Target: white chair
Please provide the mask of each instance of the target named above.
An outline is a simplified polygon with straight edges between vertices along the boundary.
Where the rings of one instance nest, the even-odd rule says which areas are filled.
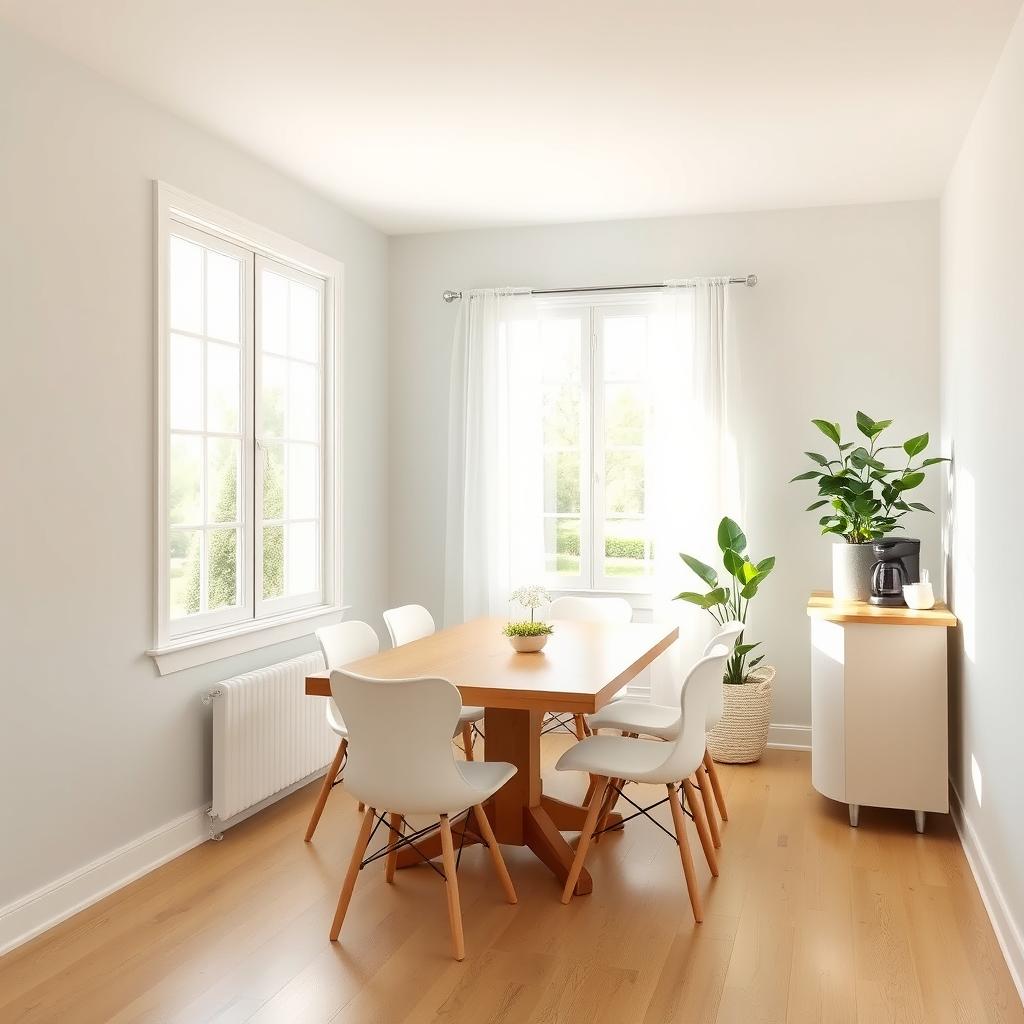
[[[460,693],[450,681],[434,678],[380,680],[337,671],[331,673],[331,692],[349,727],[350,751],[346,787],[367,806],[329,934],[332,942],[338,939],[360,868],[380,857],[387,857],[385,880],[393,883],[399,849],[411,845],[439,826],[454,958],[464,959],[464,943],[451,820],[465,812],[462,829],[476,833],[487,846],[508,902],[517,903],[515,890],[482,805],[516,773],[515,766],[502,762],[461,762],[455,758],[449,741],[461,709]],[[389,830],[387,847],[363,860],[371,835],[382,823]],[[438,823],[406,837],[405,820],[408,815],[428,815]],[[468,820],[471,808],[477,827],[471,828]]]
[[[678,706],[623,700],[610,703],[588,719],[591,730],[612,729],[627,735],[644,735],[666,740],[673,739],[678,734],[681,723],[680,710]],[[720,831],[711,794],[722,820],[728,820],[727,810],[720,781],[714,761],[706,750],[696,775],[715,848],[721,845]],[[743,622],[734,620],[724,624],[704,649],[705,657],[717,645],[725,646],[730,656],[745,627]],[[711,693],[706,718],[706,730],[712,729],[719,721],[724,710],[724,700],[721,685]]]
[[[356,620],[339,623],[318,629],[316,635],[328,669],[333,670],[360,659],[374,655],[379,652],[379,640],[375,631],[367,623]],[[326,715],[328,727],[339,737],[338,749],[325,776],[305,834],[305,841],[310,842],[313,836],[332,788],[340,780],[339,776],[347,750],[348,736],[346,725],[332,698],[326,701]]]
[[[425,607],[413,604],[386,610],[383,615],[393,646],[397,647],[433,634],[436,629],[433,617]],[[485,711],[484,707],[464,706],[461,711],[456,735],[460,732],[466,757],[471,762],[474,758],[474,726],[485,718]]]
[[[626,599],[617,597],[597,598],[567,596],[555,599],[550,605],[550,619],[555,620],[571,620],[613,624],[620,623],[629,623],[632,619],[632,607]],[[590,733],[583,714],[572,715],[577,738],[582,739]],[[544,730],[545,732],[562,727],[571,732],[564,715],[551,714],[548,718],[549,725]]]
[[[705,747],[704,725],[712,691],[720,685],[729,651],[724,645],[718,645],[692,667],[683,684],[680,699],[681,728],[675,738],[664,743],[639,738],[599,735],[584,739],[565,752],[556,765],[557,770],[589,772],[596,779],[574,859],[562,895],[563,904],[570,902],[592,840],[605,826],[612,805],[626,781],[665,785],[672,814],[675,834],[694,918],[699,924],[704,918],[692,857],[685,829],[684,812],[679,800],[679,779],[712,874],[717,877],[718,866],[701,803],[696,800],[689,777],[701,763]],[[646,816],[664,800],[645,808],[635,804],[638,813]]]

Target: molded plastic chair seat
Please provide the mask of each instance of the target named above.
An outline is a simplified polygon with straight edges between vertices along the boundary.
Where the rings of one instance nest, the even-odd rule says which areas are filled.
[[[675,738],[680,729],[680,711],[678,706],[674,707],[622,699],[612,702],[595,714],[588,716],[588,722],[592,730],[601,729],[612,729],[624,732],[634,732],[667,740]]]
[[[333,699],[327,700],[326,712],[326,716],[328,727],[341,738],[347,738],[348,734],[348,730],[335,705]]]
[[[473,706],[463,706],[460,713],[459,718],[460,724],[470,724],[482,721],[485,715],[485,708]]]
[[[637,782],[665,783],[679,780],[663,778],[664,772],[658,772],[666,759],[666,747],[657,741],[600,735],[590,737],[573,745],[559,759],[556,765],[557,771],[578,771]]]
[[[451,818],[465,811],[468,817],[458,827],[476,833],[487,847],[509,904],[518,900],[483,804],[516,773],[516,766],[502,762],[457,762],[449,739],[462,707],[458,689],[450,682],[441,678],[375,679],[335,670],[330,677],[331,692],[350,729],[350,763],[347,776],[347,788],[367,806],[329,933],[332,941],[338,939],[360,870],[380,856],[386,856],[385,881],[393,882],[401,848],[423,839],[422,829],[406,837],[406,818],[428,814],[437,824],[440,834],[453,952],[456,960],[464,959],[464,941]],[[387,847],[363,860],[371,837],[381,824],[386,824]]]
[[[575,856],[563,889],[562,902],[567,904],[573,896],[591,841],[599,838],[626,781],[665,785],[670,807],[685,880],[695,920],[699,923],[703,918],[700,895],[686,833],[684,811],[679,800],[679,788],[683,791],[713,877],[718,875],[717,857],[700,802],[696,801],[689,777],[701,765],[705,750],[705,722],[712,690],[720,685],[729,649],[724,645],[716,645],[692,667],[681,687],[678,714],[680,725],[676,736],[667,742],[645,739],[600,735],[581,740],[562,755],[555,767],[561,771],[570,770],[590,773],[591,781],[586,815]],[[649,817],[655,805],[639,809],[639,813]]]
[[[506,762],[476,761],[456,762],[456,766],[469,786],[476,791],[474,800],[458,808],[450,808],[449,814],[459,813],[467,807],[488,799],[516,774],[516,767]]]

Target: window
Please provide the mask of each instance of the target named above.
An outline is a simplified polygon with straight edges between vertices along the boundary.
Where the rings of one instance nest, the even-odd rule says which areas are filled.
[[[158,242],[159,462],[157,650],[267,626],[336,604],[340,597],[336,553],[339,503],[333,466],[336,447],[336,310],[341,268],[327,259],[161,186],[158,190]]]
[[[651,534],[647,511],[647,490],[652,389],[649,355],[655,312],[650,302],[623,301],[584,306],[553,303],[542,308],[539,321],[510,324],[511,349],[515,351],[517,330],[539,334],[542,379],[540,404],[543,438],[543,515],[544,557],[549,586],[558,589],[644,590],[652,570]]]

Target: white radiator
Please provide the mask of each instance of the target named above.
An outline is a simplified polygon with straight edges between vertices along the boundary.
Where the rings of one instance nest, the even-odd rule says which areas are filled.
[[[203,699],[213,703],[213,801],[209,816],[222,824],[323,769],[332,760],[339,741],[326,724],[323,700],[307,697],[304,692],[305,675],[325,668],[322,653],[316,652],[223,681]]]

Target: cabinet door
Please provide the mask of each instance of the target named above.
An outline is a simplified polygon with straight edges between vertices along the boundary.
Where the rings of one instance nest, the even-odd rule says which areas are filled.
[[[846,626],[846,786],[848,802],[873,806],[944,812],[948,810],[948,754],[946,629],[939,627],[853,624]]]

